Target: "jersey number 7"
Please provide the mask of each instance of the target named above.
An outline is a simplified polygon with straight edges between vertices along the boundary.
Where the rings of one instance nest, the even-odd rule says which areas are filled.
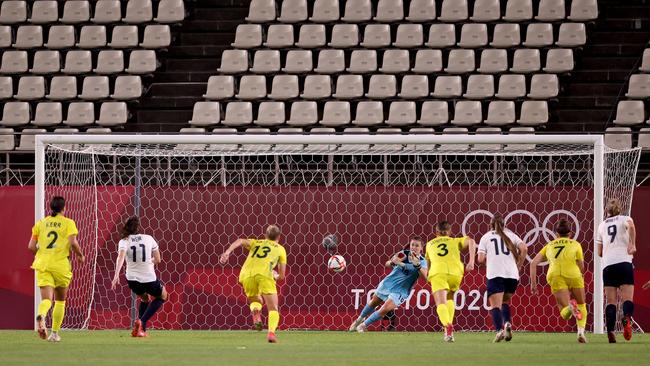
[[[555,249],[558,250],[555,256],[555,258],[558,258],[560,254],[563,250],[566,247],[564,246],[556,246]]]

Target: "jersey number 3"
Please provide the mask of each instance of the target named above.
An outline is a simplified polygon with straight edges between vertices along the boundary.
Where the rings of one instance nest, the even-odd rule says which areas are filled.
[[[252,254],[253,257],[262,258],[266,258],[271,250],[271,248],[264,246],[263,247],[257,246],[259,247],[255,247]],[[257,252],[259,251],[260,253]]]
[[[439,256],[443,257],[447,255],[449,251],[447,248],[447,244],[446,243],[442,243],[438,245],[437,244],[437,248],[441,250],[436,254]]]

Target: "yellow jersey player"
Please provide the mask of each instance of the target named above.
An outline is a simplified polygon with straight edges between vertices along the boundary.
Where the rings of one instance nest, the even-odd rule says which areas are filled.
[[[28,245],[29,250],[35,254],[35,258],[31,266],[35,271],[36,281],[41,293],[41,301],[38,307],[37,323],[39,336],[52,342],[60,342],[60,337],[59,333],[64,316],[67,291],[73,275],[69,258],[71,249],[76,254],[76,258],[79,264],[83,263],[85,259],[81,251],[77,238],[78,231],[74,221],[64,216],[65,206],[65,198],[57,196],[52,199],[50,203],[51,214],[37,222],[32,229],[32,237]],[[47,337],[46,317],[52,305],[53,299],[55,302],[52,317],[52,334]]]
[[[561,317],[566,320],[575,317],[578,329],[578,342],[583,343],[587,342],[585,335],[585,327],[587,320],[587,310],[585,302],[585,295],[583,274],[584,270],[584,259],[581,244],[569,237],[571,233],[571,227],[568,221],[561,218],[555,225],[556,239],[546,244],[531,262],[530,267],[530,274],[532,291],[533,295],[538,295],[537,282],[537,266],[543,261],[547,259],[549,266],[546,278],[556,299]],[[570,299],[572,294],[575,299]]]
[[[428,242],[426,246],[426,258],[428,265],[428,280],[431,285],[437,313],[444,330],[444,341],[453,343],[453,322],[455,310],[454,295],[459,288],[464,274],[464,266],[461,257],[461,250],[469,249],[469,260],[467,266],[468,271],[473,270],[475,263],[476,244],[473,239],[465,236],[457,238],[451,237],[451,224],[445,220],[436,225],[436,237]]]
[[[266,303],[268,314],[268,331],[267,340],[271,343],[277,343],[275,332],[279,324],[280,315],[278,309],[278,298],[276,286],[276,280],[284,280],[286,272],[287,257],[285,248],[277,242],[281,234],[280,230],[275,224],[267,227],[264,239],[239,239],[232,243],[229,247],[220,257],[220,264],[227,263],[229,256],[236,248],[243,247],[249,251],[248,255],[240,271],[239,280],[247,297],[256,330],[261,330],[263,326],[261,317],[262,303]],[[278,272],[273,271],[277,265]]]

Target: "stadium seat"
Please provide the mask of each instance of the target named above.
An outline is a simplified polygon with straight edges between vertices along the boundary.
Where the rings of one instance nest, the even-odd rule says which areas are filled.
[[[126,12],[124,18],[122,18],[122,22],[127,23],[136,24],[148,22],[152,21],[153,17],[153,6],[151,0],[129,0],[126,6]]]
[[[359,44],[359,29],[357,24],[335,24],[332,28],[332,33],[330,42],[328,44],[329,47],[338,48],[345,48],[354,47]]]
[[[460,76],[438,76],[435,81],[434,90],[432,96],[440,98],[454,98],[462,96],[462,80]]]
[[[598,18],[598,7],[597,0],[572,0],[571,3],[570,15],[568,17],[569,20],[576,21],[587,21],[594,20]]]
[[[291,23],[302,22],[308,19],[308,8],[306,0],[283,0],[282,3],[280,15],[277,20],[284,23]]]
[[[372,6],[370,0],[357,0],[355,1],[345,1],[345,7],[344,14],[341,18],[341,21],[355,23],[369,21],[372,16]]]
[[[79,74],[90,73],[92,69],[92,64],[91,51],[87,50],[71,50],[66,53],[65,62],[64,68],[61,71],[66,74]]]
[[[48,41],[43,45],[47,48],[52,49],[60,49],[71,48],[75,46],[75,35],[74,26],[70,25],[54,25],[49,28],[48,37]]]
[[[565,19],[566,15],[565,4],[565,0],[540,0],[538,6],[538,12],[534,19],[541,21],[556,21]]]
[[[152,21],[159,23],[177,23],[182,21],[185,17],[185,9],[183,0],[160,0],[157,11],[156,16]]]
[[[539,49],[517,49],[514,54],[513,65],[510,69],[511,72],[516,73],[528,73],[535,72],[540,70],[540,53]]]
[[[81,1],[66,1],[64,5],[62,17],[58,20],[63,23],[68,24],[76,24],[85,22],[89,21],[90,17],[90,3],[87,1]]]
[[[351,119],[350,104],[346,101],[329,101],[325,103],[322,118],[319,124],[326,126],[337,126],[348,125]]]
[[[469,145],[455,144],[441,144],[437,149],[444,151],[463,151],[469,149]],[[468,134],[468,129],[464,127],[448,127],[443,129],[443,135],[450,134]]]
[[[253,60],[253,64],[249,71],[255,73],[266,74],[271,73],[275,73],[279,72],[281,67],[280,58],[280,50],[259,50],[255,52]]]
[[[121,25],[113,27],[111,42],[106,46],[113,48],[121,49],[122,48],[133,48],[137,47],[138,43],[138,27],[134,25]]]
[[[107,42],[106,27],[102,25],[88,25],[82,27],[80,32],[79,41],[76,45],[79,48],[89,49],[96,48],[100,48],[106,46]]]
[[[375,74],[370,77],[368,92],[364,95],[368,98],[373,99],[381,99],[392,98],[396,96],[397,92],[397,81],[395,75],[389,75]]]
[[[526,38],[522,45],[533,48],[540,48],[552,45],[554,40],[553,37],[553,28],[552,24],[548,23],[532,23],[527,26],[526,33]]]
[[[28,72],[35,74],[51,74],[56,73],[60,71],[61,61],[60,55],[59,51],[53,50],[41,50],[34,53],[33,67]]]
[[[303,89],[303,93],[299,96],[303,99],[321,99],[330,98],[332,91],[332,86],[331,77],[328,75],[307,75],[305,79]]]
[[[395,22],[404,19],[404,5],[402,0],[378,0],[377,7],[376,15],[372,20],[379,22]]]
[[[0,25],[0,48],[7,48],[11,47],[12,43],[12,31],[11,26],[7,25]]]
[[[368,73],[377,71],[377,51],[373,50],[355,50],[351,52],[350,61],[350,66],[346,70],[352,73]]]
[[[641,66],[640,66],[639,70],[642,72],[650,72],[650,48],[646,48],[643,53]]]
[[[459,101],[455,103],[454,110],[454,117],[451,121],[452,124],[462,126],[469,126],[482,123],[482,113],[481,102],[477,101]]]
[[[485,75],[475,74],[468,77],[466,93],[462,96],[467,99],[485,99],[493,97],[495,89],[494,86],[494,79],[493,75]]]
[[[120,0],[98,0],[95,4],[93,16],[91,19],[92,22],[98,24],[105,24],[116,23],[120,21],[122,17]]]
[[[235,36],[235,41],[230,46],[241,49],[245,49],[258,47],[262,45],[262,29],[261,25],[257,24],[242,24],[237,26]]]
[[[514,99],[521,98],[526,96],[526,83],[525,76],[520,74],[504,74],[499,77],[499,82],[498,91],[495,96],[500,99]]]
[[[632,98],[646,98],[650,97],[650,74],[635,74],[630,77],[629,81],[628,90],[625,97]]]
[[[454,49],[449,52],[448,63],[447,68],[445,68],[445,72],[454,74],[467,73],[471,72],[475,70],[475,55],[474,50],[468,49]]]
[[[249,63],[248,54],[247,50],[224,50],[221,56],[221,64],[217,71],[221,73],[233,74],[245,72],[248,70]]]
[[[281,71],[288,73],[307,73],[313,71],[313,58],[311,50],[291,50],[286,53],[285,67]]]
[[[140,47],[150,49],[167,48],[171,43],[171,31],[169,25],[146,25],[144,32],[143,41],[139,45]]]
[[[436,72],[440,72],[442,69],[442,54],[441,50],[434,50],[422,49],[417,51],[415,59],[415,63],[411,71],[415,73],[419,73],[428,74]]]
[[[464,24],[461,29],[461,35],[459,43],[458,41],[458,46],[464,48],[472,48],[483,47],[487,45],[488,41],[487,29],[487,25],[482,23],[477,23],[475,24]]]
[[[477,71],[481,73],[493,74],[506,72],[508,68],[508,57],[506,49],[484,49],[481,53],[480,65]]]
[[[318,122],[318,112],[317,103],[313,101],[298,101],[291,104],[290,118],[287,122],[288,125],[297,126],[301,126],[316,125]]]
[[[501,126],[515,123],[516,118],[515,109],[515,103],[512,101],[491,101],[488,107],[488,112],[485,124],[492,126]]]
[[[340,6],[338,0],[315,0],[313,5],[313,9],[312,16],[308,19],[313,22],[333,22],[339,20],[340,16]]]
[[[397,96],[404,99],[409,99],[426,98],[429,94],[429,83],[427,75],[405,75],[402,79],[400,92]]]
[[[24,25],[17,28],[15,42],[12,47],[19,49],[23,49],[38,48],[43,46],[43,33],[41,25]]]
[[[336,150],[336,145],[316,144],[310,144],[305,146],[305,150],[320,151]],[[329,127],[316,127],[309,130],[309,134],[317,135],[328,134],[336,134],[336,129]]]
[[[238,126],[247,125],[251,124],[253,120],[252,103],[250,102],[229,102],[226,107],[226,111],[225,116],[223,123],[227,126]]]
[[[641,147],[644,151],[650,149],[650,128],[641,128],[639,131],[638,138],[637,147]]]
[[[2,1],[0,8],[0,24],[14,24],[18,23],[25,22],[27,18],[27,8],[26,1]]]
[[[614,149],[630,149],[632,146],[632,132],[631,128],[627,127],[610,127],[605,130],[604,142],[607,147]]]
[[[48,0],[46,1],[34,1],[32,5],[32,9],[30,17],[28,20],[29,23],[36,24],[46,24],[56,22],[58,21],[58,2],[53,0]]]
[[[200,144],[184,143],[182,144],[177,144],[174,148],[175,150],[188,151],[202,151],[206,149],[207,144]],[[192,134],[196,135],[205,134],[206,132],[205,128],[199,127],[190,127],[188,128],[181,128],[179,132],[181,134],[191,135]]]
[[[207,150],[216,151],[235,151],[239,149],[239,144],[207,144]],[[212,130],[212,134],[219,135],[228,135],[226,134],[237,135],[237,129],[233,128],[225,128],[221,127],[219,128],[215,128]]]
[[[115,79],[114,92],[110,96],[111,99],[118,100],[133,100],[137,99],[141,97],[143,88],[142,83],[140,76],[134,75],[120,75]]]
[[[471,150],[478,151],[497,151],[502,149],[504,145],[498,144],[474,144],[471,148]],[[501,128],[495,127],[481,127],[476,129],[476,135],[501,135]]]
[[[386,122],[388,125],[397,126],[410,125],[416,123],[417,118],[416,107],[416,103],[412,101],[395,101],[390,104],[389,114],[388,118]]]
[[[273,48],[285,48],[290,47],[294,45],[294,39],[293,26],[289,24],[273,24],[268,27],[267,32],[267,36],[266,41],[262,44],[266,47]]]
[[[276,144],[275,147],[276,150],[285,151],[299,151],[304,149],[305,145],[303,144]],[[280,135],[303,135],[303,129],[298,127],[285,127],[283,128],[279,128],[277,132]]]
[[[503,20],[515,22],[519,22],[531,20],[533,16],[533,11],[532,0],[507,0],[505,15],[503,16]]]
[[[585,45],[586,41],[586,31],[584,23],[562,23],[560,26],[558,39],[556,45],[563,47],[574,47],[581,46]]]
[[[261,75],[245,75],[241,77],[239,84],[239,89],[236,95],[237,99],[249,100],[260,99],[265,98],[267,94],[266,84],[266,80],[265,76]]]
[[[528,98],[535,99],[549,99],[557,97],[559,92],[559,80],[556,74],[534,74],[531,79],[531,84],[530,91],[528,94]]]
[[[220,121],[220,106],[218,102],[202,101],[194,103],[192,118],[189,122],[190,125],[195,126],[209,126],[218,124]]]
[[[267,151],[271,149],[273,145],[263,144],[242,144],[241,146],[242,150],[247,151]],[[258,134],[269,135],[271,130],[268,128],[262,128],[256,127],[258,128],[248,128],[245,130],[245,134],[248,135]]]
[[[387,47],[391,45],[391,39],[390,26],[387,24],[367,24],[364,30],[364,35],[363,40],[360,45],[365,48],[378,48]]]
[[[374,144],[372,147],[373,150],[380,150],[399,151],[404,148],[404,144]],[[376,134],[381,135],[400,135],[402,132],[401,128],[397,128],[393,127],[394,128],[379,128],[376,130]]]
[[[75,99],[77,96],[77,82],[75,76],[55,76],[51,79],[50,84],[49,93],[45,98],[52,100],[62,100]]]
[[[543,70],[549,73],[563,73],[567,72],[572,71],[574,67],[573,50],[566,48],[554,48],[548,50],[546,57],[546,64]]]
[[[277,100],[285,100],[299,97],[299,83],[298,76],[294,75],[275,75],[273,78],[271,92],[268,96],[269,98]]]
[[[257,118],[254,122],[254,124],[262,126],[272,126],[284,124],[285,120],[285,110],[283,102],[263,102],[259,104]]]
[[[531,135],[535,133],[535,129],[532,127],[513,127],[508,130],[508,135]],[[524,150],[532,150],[536,148],[536,144],[509,144],[504,147],[504,150],[511,150],[511,151],[515,150],[519,151]]]
[[[300,27],[298,41],[295,45],[300,48],[314,48],[321,47],[325,46],[326,42],[326,35],[325,26],[321,24],[305,24]]]
[[[105,102],[101,104],[99,118],[96,123],[101,126],[117,126],[121,125],[126,124],[129,116],[126,103],[124,102]]]
[[[22,126],[27,125],[30,121],[30,106],[28,102],[21,102],[13,101],[4,103],[3,111],[2,120],[0,120],[0,125],[7,126]]]
[[[514,47],[519,45],[521,41],[520,28],[519,23],[500,23],[495,25],[493,32],[493,37],[490,46],[494,47],[503,48]]]
[[[252,0],[250,3],[248,16],[245,19],[246,21],[256,23],[262,23],[274,21],[276,18],[276,5],[274,0]]]
[[[148,74],[152,73],[156,70],[157,66],[157,61],[155,51],[151,50],[135,50],[131,52],[129,58],[129,65],[125,72],[132,74]]]
[[[35,135],[40,134],[45,134],[47,131],[44,129],[29,128],[31,129],[25,129],[21,131],[21,137],[20,135],[19,146],[15,149],[18,150],[25,151],[30,150],[34,151],[35,147]]]
[[[442,0],[440,15],[437,20],[444,22],[458,22],[463,21],[468,19],[468,7],[467,0]]]
[[[501,16],[500,11],[500,4],[499,0],[476,0],[474,3],[472,15],[469,19],[475,22],[489,22],[499,20]]]
[[[94,110],[94,106],[92,102],[73,102],[68,105],[67,118],[62,122],[69,126],[84,126],[93,124],[95,120]]]
[[[106,99],[110,96],[109,87],[109,78],[106,76],[88,76],[83,79],[82,89],[82,93],[78,97],[84,100],[97,100]]]
[[[14,95],[14,98],[20,100],[36,100],[44,98],[45,94],[45,80],[43,76],[24,76],[19,79],[18,88],[16,95]]]
[[[410,68],[410,59],[408,50],[393,49],[389,49],[383,52],[382,65],[379,69],[379,72],[386,73],[401,73],[408,72]]]
[[[548,121],[548,105],[546,101],[523,101],[521,109],[520,117],[517,121],[518,124],[528,126],[536,126],[546,124]]]
[[[10,151],[14,149],[15,147],[15,140],[14,133],[15,133],[14,129],[8,128],[0,128],[0,151]]]
[[[86,130],[86,133],[91,134],[109,134],[112,132],[110,128],[100,127],[91,127]]]
[[[393,44],[394,47],[403,48],[409,48],[418,47],[422,45],[424,40],[423,29],[422,24],[400,24],[397,28],[396,38]]]
[[[332,97],[339,99],[350,99],[359,98],[363,96],[364,92],[363,77],[360,75],[353,75],[345,74],[343,75],[339,75],[336,81],[336,90]]]
[[[229,75],[217,75],[215,76],[210,76],[208,80],[207,89],[206,93],[202,97],[209,100],[217,100],[228,99],[233,97],[235,93],[234,77]]]
[[[317,66],[314,70],[314,72],[328,74],[337,73],[341,72],[345,70],[345,56],[343,50],[335,49],[324,49],[319,52],[318,58],[318,62]]]
[[[53,126],[61,124],[63,118],[62,115],[62,104],[59,102],[42,102],[37,104],[35,113],[34,118],[31,122],[32,125],[43,127],[49,126]]]
[[[422,104],[420,118],[416,123],[420,125],[431,126],[437,126],[446,124],[449,120],[449,116],[448,103],[444,101],[426,101]]]
[[[640,124],[645,122],[645,114],[644,105],[643,101],[619,101],[617,106],[617,110],[616,119],[614,120],[614,124],[626,126]]]
[[[94,73],[99,74],[113,74],[120,73],[124,71],[124,55],[122,50],[103,50],[98,53],[97,62],[97,67],[93,71]]]
[[[12,99],[13,95],[13,82],[11,77],[9,76],[0,76],[0,100]]]
[[[427,47],[436,48],[446,48],[454,46],[456,43],[456,35],[455,28],[454,24],[436,24],[431,25],[429,29],[429,35],[426,44]]]

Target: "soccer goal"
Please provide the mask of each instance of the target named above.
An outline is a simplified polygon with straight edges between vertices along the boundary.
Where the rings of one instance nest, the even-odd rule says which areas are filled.
[[[64,327],[72,328],[107,329],[129,327],[134,307],[124,279],[116,292],[110,289],[120,227],[128,216],[140,215],[144,232],[153,235],[160,243],[163,260],[158,271],[171,296],[153,322],[153,327],[168,329],[249,329],[249,311],[236,277],[245,257],[241,252],[227,266],[218,265],[218,255],[237,237],[261,237],[266,224],[278,224],[283,232],[281,240],[288,252],[288,279],[279,286],[283,329],[346,329],[386,272],[382,265],[390,255],[403,248],[414,233],[430,240],[435,223],[443,219],[452,222],[454,233],[479,239],[489,228],[490,217],[497,212],[505,216],[508,227],[525,239],[532,255],[553,237],[552,224],[561,217],[571,221],[575,238],[583,244],[587,266],[586,282],[590,312],[590,331],[603,332],[603,302],[600,262],[594,254],[594,230],[602,220],[604,200],[615,197],[630,211],[640,150],[612,150],[604,146],[601,135],[125,135],[41,135],[36,137],[36,182],[35,219],[43,217],[46,202],[54,195],[65,195],[68,205],[66,214],[77,221],[80,242],[88,260],[82,267],[73,262],[74,274]],[[513,302],[513,325],[520,331],[572,331],[573,323],[561,320],[547,286],[539,297],[531,295],[527,267]],[[484,266],[466,274],[461,290],[456,293],[456,329],[472,331],[489,330]],[[439,330],[429,286],[421,279],[409,299],[391,319],[397,330],[418,331]],[[321,244],[326,234],[335,234],[340,242],[336,251],[348,261],[347,269],[339,274],[329,271],[326,264],[330,254]],[[541,270],[539,282],[545,284],[545,270]]]

